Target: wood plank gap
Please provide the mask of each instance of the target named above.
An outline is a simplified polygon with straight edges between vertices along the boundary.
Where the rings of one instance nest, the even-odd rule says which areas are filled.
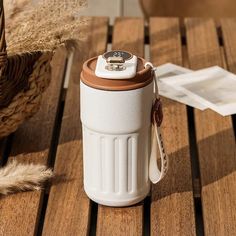
[[[15,134],[10,134],[8,137],[4,138],[0,141],[1,142],[0,145],[0,166],[4,166],[7,163],[9,155],[10,155],[12,145],[13,135]]]
[[[144,30],[144,43],[146,44],[150,44],[149,31],[149,25],[145,25]]]
[[[91,204],[90,202],[91,206],[90,215],[90,219],[89,226],[90,224],[89,230],[89,234],[87,235],[92,236],[96,236],[97,225],[97,221],[98,205],[97,203],[91,200],[90,199]]]
[[[232,121],[234,130],[234,134],[236,138],[236,115],[234,115],[232,117]]]
[[[184,25],[180,25],[180,30],[181,38],[181,42],[185,41],[183,42],[185,43],[181,45],[186,45],[187,44],[186,39],[186,27],[185,29]]]
[[[196,235],[199,236],[203,236],[204,234],[204,225],[203,218],[202,207],[202,203],[201,198],[194,198],[195,215],[196,229]]]
[[[107,41],[108,44],[111,44],[112,43],[113,31],[114,25],[109,25],[108,28]]]
[[[200,171],[198,157],[198,153],[196,137],[195,123],[194,116],[194,109],[191,107],[187,106],[188,127],[189,141],[190,152],[191,160],[191,164],[192,174],[193,188],[195,198],[197,196],[195,195],[200,195],[199,189],[196,189],[195,186],[195,180],[200,178]]]
[[[187,44],[187,42],[186,37],[181,35],[181,42],[182,46],[186,46]]]
[[[219,25],[216,29],[218,38],[218,42],[220,46],[224,46],[224,42],[222,34],[222,29]]]
[[[143,235],[148,236],[150,235],[150,215],[151,209],[150,211],[151,207],[151,197],[150,195],[146,197],[144,201],[143,219],[144,222],[143,223]]]
[[[197,178],[193,179],[193,184],[194,194],[194,198],[201,198],[201,189],[200,178]]]
[[[42,198],[41,213],[38,221],[38,225],[37,229],[35,233],[35,236],[41,236],[42,234],[43,227],[45,215],[48,201],[49,194],[45,192]]]

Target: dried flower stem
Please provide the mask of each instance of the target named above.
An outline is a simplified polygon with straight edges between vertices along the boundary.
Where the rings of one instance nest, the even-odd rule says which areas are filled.
[[[25,164],[19,163],[15,160],[8,164],[4,167],[0,169],[0,194],[6,195],[10,193],[19,192],[17,191],[33,190],[37,190],[41,189],[43,183],[47,180],[51,178],[52,178],[53,174],[52,170],[47,168],[46,166],[38,164]]]

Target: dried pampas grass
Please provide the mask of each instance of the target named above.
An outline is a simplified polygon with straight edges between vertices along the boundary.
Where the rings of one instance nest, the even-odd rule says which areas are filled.
[[[6,166],[0,169],[0,194],[5,195],[16,192],[20,191],[31,190],[40,190],[44,182],[49,179],[52,178],[53,174],[52,170],[47,168],[46,166],[37,164],[24,164],[18,163],[14,160]]]
[[[19,53],[27,51],[32,51],[53,50],[62,44],[75,46],[77,42],[85,36],[85,31],[87,24],[87,18],[79,18],[76,13],[87,4],[85,0],[75,0],[71,1],[67,0],[40,0],[36,1],[32,0],[13,0],[14,4],[6,1],[5,6],[6,10],[5,14],[6,18],[6,36],[8,53],[10,54]]]

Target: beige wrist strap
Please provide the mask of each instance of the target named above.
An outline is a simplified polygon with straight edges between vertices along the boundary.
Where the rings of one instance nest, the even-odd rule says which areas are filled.
[[[160,181],[166,174],[168,169],[168,157],[166,153],[165,152],[164,144],[161,133],[160,122],[161,118],[157,121],[154,114],[152,128],[152,138],[151,136],[152,141],[151,148],[151,152],[149,164],[149,177],[152,183],[156,183]],[[160,100],[158,93],[157,79],[156,77],[155,70],[152,64],[148,62],[148,63],[145,64],[145,68],[147,66],[151,66],[153,69],[154,78],[155,92],[155,102],[156,100]],[[158,149],[159,149],[160,158],[161,162],[161,168],[159,168],[157,163]],[[161,108],[162,107],[158,108],[161,109]]]
[[[154,184],[158,182],[166,175],[168,168],[168,156],[166,155],[164,146],[162,138],[161,131],[160,127],[157,127],[157,125],[155,122],[152,126],[152,139],[151,152],[149,164],[149,177],[152,182]],[[159,169],[157,162],[157,160],[158,148],[159,150],[161,162],[161,168]]]

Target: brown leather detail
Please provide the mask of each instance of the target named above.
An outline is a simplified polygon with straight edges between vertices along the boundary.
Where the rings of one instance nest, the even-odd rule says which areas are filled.
[[[152,123],[156,122],[158,127],[161,126],[161,125],[163,118],[162,104],[160,98],[157,99],[157,97],[152,107],[152,113],[151,111],[152,117],[151,115],[152,121]]]
[[[97,61],[97,56],[86,61],[83,65],[83,69],[81,73],[81,81],[85,84],[89,86],[97,89],[115,91],[120,91],[131,90],[141,88],[146,86],[152,82],[153,80],[152,71],[151,67],[144,68],[145,60],[141,58],[138,58],[138,63],[136,76],[134,78],[124,79],[109,79],[97,77],[95,74],[95,70]]]

